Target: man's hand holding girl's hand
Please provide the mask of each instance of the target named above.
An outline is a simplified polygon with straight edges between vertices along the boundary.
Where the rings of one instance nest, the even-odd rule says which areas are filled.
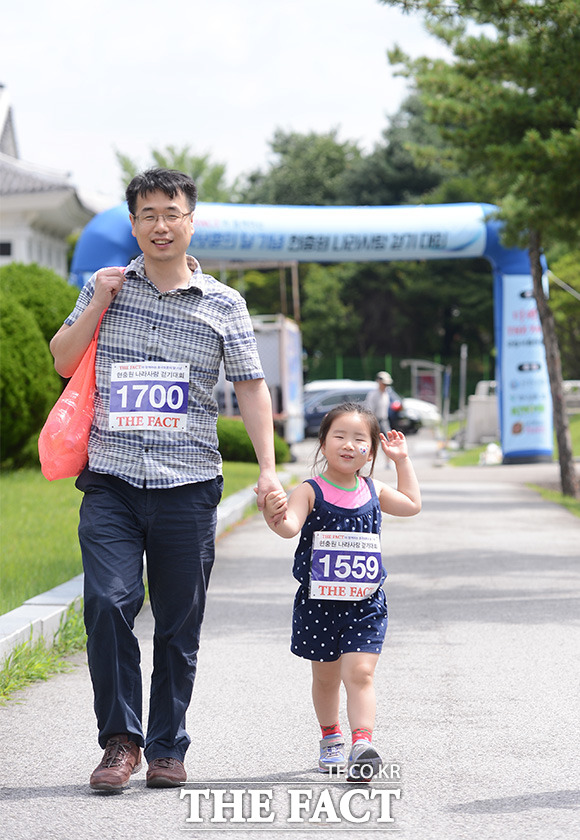
[[[278,525],[284,520],[288,505],[287,502],[287,493],[282,489],[281,491],[272,491],[266,495],[263,514],[268,524]]]

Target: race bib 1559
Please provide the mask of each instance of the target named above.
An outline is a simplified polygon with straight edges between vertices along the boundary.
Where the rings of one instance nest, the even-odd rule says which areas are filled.
[[[309,597],[313,599],[342,600],[359,600],[367,598],[379,588],[382,574],[380,538],[378,534],[351,532],[331,532],[314,532],[311,562]]]

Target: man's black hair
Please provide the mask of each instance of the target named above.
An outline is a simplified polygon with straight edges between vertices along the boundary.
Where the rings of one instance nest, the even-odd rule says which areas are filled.
[[[180,171],[160,168],[153,168],[139,174],[133,178],[127,187],[125,193],[130,214],[135,215],[138,196],[145,197],[148,193],[159,191],[165,193],[168,197],[173,198],[180,192],[185,196],[191,213],[195,210],[197,198],[197,188],[192,178]]]

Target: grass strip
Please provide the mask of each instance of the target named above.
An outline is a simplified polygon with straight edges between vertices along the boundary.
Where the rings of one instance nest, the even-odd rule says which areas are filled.
[[[74,478],[53,482],[46,481],[39,470],[25,469],[3,473],[0,482],[1,539],[0,566],[0,615],[20,606],[24,601],[69,580],[83,571],[77,533],[78,517],[81,495],[74,485]],[[258,464],[226,461],[223,466],[224,478],[224,498],[256,482],[259,474]]]
[[[534,484],[527,484],[528,487],[538,492],[544,500],[558,504],[565,508],[574,515],[580,518],[580,499],[576,499],[570,496],[565,495],[558,491]]]
[[[37,470],[24,470],[3,475],[2,483],[2,522],[3,526],[1,574],[2,578],[1,613],[17,607],[25,600],[64,582],[82,571],[76,531],[80,497],[74,486],[74,479],[53,483],[47,482]],[[25,686],[72,668],[67,659],[70,655],[85,648],[86,640],[82,611],[71,606],[61,621],[59,629],[51,645],[43,638],[27,640],[16,647],[0,664],[0,706]],[[224,463],[224,498],[251,485],[258,479],[259,469],[255,463]]]
[[[72,666],[67,657],[85,648],[86,636],[81,608],[77,609],[72,604],[61,620],[59,628],[51,645],[42,637],[34,641],[28,640],[15,647],[0,665],[0,705],[4,705],[16,692],[37,681],[46,679],[53,674],[70,670]]]

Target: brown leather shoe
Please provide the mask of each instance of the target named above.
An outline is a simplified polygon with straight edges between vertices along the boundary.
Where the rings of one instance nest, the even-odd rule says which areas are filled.
[[[102,760],[90,777],[90,787],[95,790],[104,791],[122,790],[128,786],[131,775],[141,769],[141,749],[125,734],[117,734],[108,739]]]
[[[168,757],[161,757],[152,760],[149,764],[146,776],[146,781],[147,787],[154,788],[165,788],[176,787],[186,784],[187,776],[183,763],[174,758]]]

